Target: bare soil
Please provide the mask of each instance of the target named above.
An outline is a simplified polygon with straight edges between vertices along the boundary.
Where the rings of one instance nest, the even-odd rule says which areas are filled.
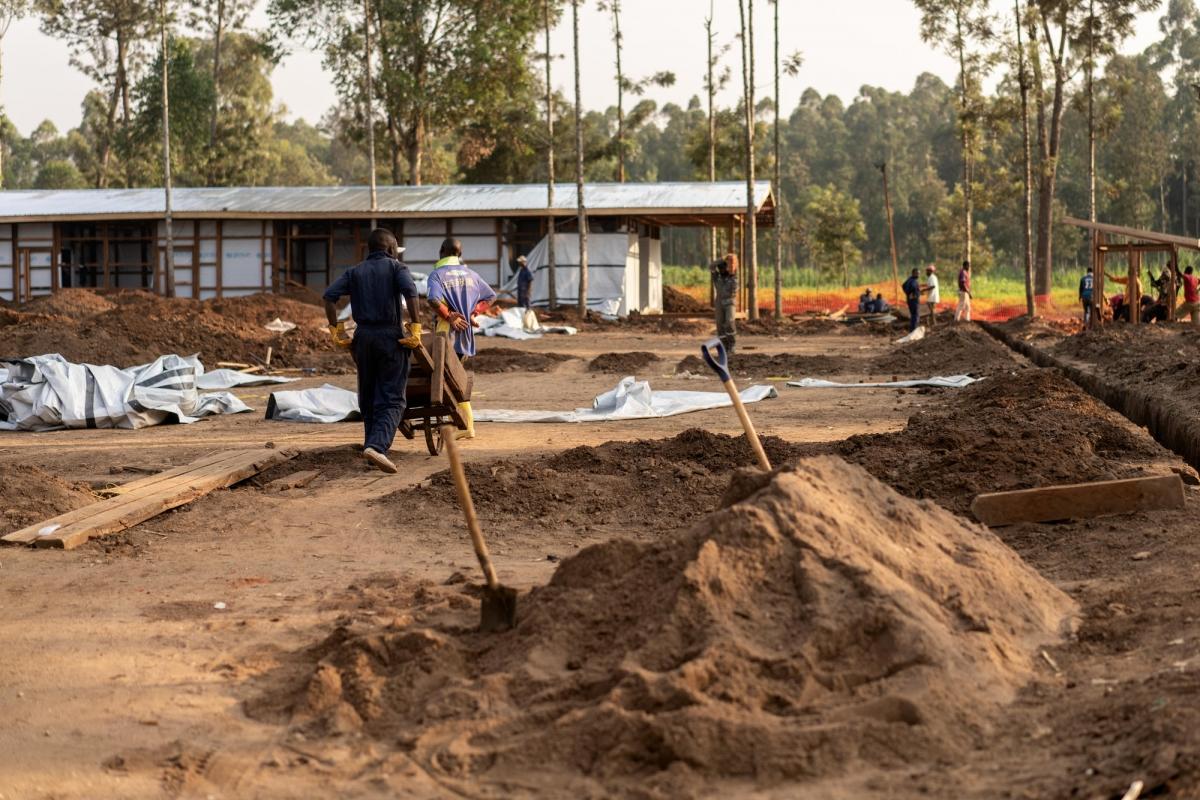
[[[997,375],[1012,370],[1018,362],[1013,352],[975,325],[940,325],[920,340],[900,345],[893,351],[876,359],[874,365],[879,373],[903,377],[926,377],[964,374],[974,376]]]
[[[712,313],[712,306],[702,302],[689,294],[671,286],[663,286],[663,310],[667,313]]]
[[[497,346],[478,350],[477,355],[471,359],[469,367],[471,371],[486,374],[493,374],[507,372],[550,372],[563,362],[575,358],[574,356],[548,352],[533,352],[511,347]]]
[[[612,374],[629,375],[636,375],[644,371],[660,360],[656,353],[644,351],[634,351],[621,353],[604,353],[591,360],[588,366],[589,371]]]
[[[96,496],[84,485],[72,485],[33,465],[0,463],[0,536],[26,527],[54,516],[85,506],[96,500]]]
[[[862,368],[854,360],[844,357],[820,355],[774,354],[737,352],[728,358],[731,372],[737,375],[762,379],[766,378],[787,379],[805,377],[821,377],[855,371]],[[712,370],[700,356],[690,355],[677,362],[676,371],[697,374],[709,374]]]

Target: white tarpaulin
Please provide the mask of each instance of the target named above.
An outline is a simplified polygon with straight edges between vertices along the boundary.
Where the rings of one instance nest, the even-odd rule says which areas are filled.
[[[230,393],[199,394],[195,376],[204,369],[196,359],[170,355],[160,357],[151,364],[128,368],[70,363],[58,353],[4,362],[6,376],[0,386],[0,431],[46,431],[67,428],[141,428],[169,422],[189,423],[210,415],[245,412],[251,409]]]
[[[289,321],[284,321],[277,317],[264,326],[266,330],[277,333],[286,333],[295,329],[297,325]]]
[[[926,334],[926,330],[924,326],[918,326],[917,328],[899,339],[895,340],[895,344],[901,344],[919,341],[924,338]]]
[[[476,316],[476,325],[487,337],[499,337],[517,340],[539,339],[544,333],[574,335],[578,332],[576,328],[569,326],[542,326],[537,321],[536,315],[529,309],[527,320],[527,310],[519,307],[505,308],[497,317]]]
[[[287,421],[315,423],[333,423],[361,419],[359,411],[356,393],[330,384],[326,384],[321,387],[303,390],[273,392],[269,399],[266,414],[267,419]]]
[[[205,372],[196,375],[195,384],[197,389],[208,391],[213,390],[280,384],[296,381],[298,378],[283,377],[241,372],[230,369],[218,369],[210,372]]]
[[[724,392],[669,391],[653,391],[648,382],[625,376],[615,388],[596,397],[591,408],[580,408],[573,411],[510,410],[478,409],[474,412],[475,422],[573,423],[658,418],[733,405],[729,395]],[[772,385],[754,385],[740,392],[743,402],[748,404],[779,396]]]
[[[640,261],[637,236],[626,233],[593,233],[588,235],[588,308],[604,315],[624,316],[641,307],[639,298],[640,284],[639,277]],[[579,234],[555,234],[556,291],[559,304],[576,305],[579,282]],[[527,266],[535,274],[531,290],[531,303],[539,308],[548,305],[547,238],[544,237],[527,256]]]
[[[963,388],[981,379],[963,375],[937,376],[925,379],[867,383],[840,383],[831,381],[809,378],[788,382],[788,386],[803,388],[902,388],[925,387],[948,388]]]

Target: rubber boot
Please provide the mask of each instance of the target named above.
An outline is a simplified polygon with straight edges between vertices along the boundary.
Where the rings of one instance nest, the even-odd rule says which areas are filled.
[[[461,439],[475,439],[475,431],[471,403],[467,401],[458,404],[458,408],[467,425],[467,429],[463,430],[457,431],[455,435],[456,440]]]

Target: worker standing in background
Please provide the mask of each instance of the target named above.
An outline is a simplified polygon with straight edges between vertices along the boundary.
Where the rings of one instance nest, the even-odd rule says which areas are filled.
[[[531,288],[534,278],[532,271],[527,267],[527,258],[523,255],[516,259],[518,265],[517,280],[517,305],[522,308],[527,309],[530,307],[530,300]]]
[[[474,315],[487,312],[496,296],[495,292],[482,277],[461,262],[462,246],[458,240],[449,238],[443,241],[439,251],[439,258],[428,280],[428,300],[437,315],[436,331],[450,334],[456,352],[463,361],[475,355]],[[455,438],[475,438],[471,403],[466,401],[459,404],[459,410],[467,424],[467,430],[458,432]]]
[[[1184,301],[1177,309],[1177,318],[1181,318],[1184,313],[1189,314],[1192,326],[1200,326],[1200,282],[1194,274],[1193,266],[1189,266],[1180,274],[1176,266],[1176,274],[1183,287]]]
[[[1086,327],[1090,322],[1092,310],[1092,302],[1094,287],[1094,267],[1088,266],[1085,274],[1081,278],[1078,291],[1079,299],[1083,307],[1083,322]]]
[[[958,303],[954,318],[955,322],[963,321],[964,317],[966,322],[971,322],[971,267],[969,261],[964,260],[958,276]]]
[[[926,283],[921,290],[927,294],[927,302],[930,312],[931,317],[929,326],[931,330],[935,327],[936,321],[937,306],[940,301],[940,290],[938,278],[936,274],[936,265],[930,264],[926,269]]]
[[[714,309],[717,335],[729,355],[734,353],[736,342],[735,307],[738,288],[737,270],[738,266],[737,256],[730,251],[723,259],[713,262],[710,266],[710,271],[714,294]]]
[[[397,473],[397,468],[387,455],[403,417],[410,363],[409,350],[419,347],[421,332],[417,302],[418,291],[409,269],[396,258],[398,243],[393,233],[385,229],[376,229],[369,235],[367,259],[343,273],[325,292],[323,296],[331,337],[336,345],[351,349],[357,369],[359,410],[364,424],[364,458],[386,473]],[[357,326],[353,340],[346,335],[344,323],[338,321],[336,302],[348,294],[351,299],[352,315]],[[407,306],[408,322],[402,330],[401,297]]]
[[[922,289],[919,279],[919,270],[914,268],[909,277],[901,287],[905,297],[910,317],[909,332],[915,331],[919,323],[920,313],[920,301]]]

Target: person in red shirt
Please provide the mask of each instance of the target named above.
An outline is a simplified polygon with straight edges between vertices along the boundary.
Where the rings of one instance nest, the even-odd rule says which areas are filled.
[[[1192,325],[1200,327],[1200,280],[1193,273],[1193,266],[1188,266],[1181,275],[1176,267],[1176,273],[1184,288],[1184,303],[1179,306],[1177,315],[1181,316],[1185,313],[1189,314]]]

